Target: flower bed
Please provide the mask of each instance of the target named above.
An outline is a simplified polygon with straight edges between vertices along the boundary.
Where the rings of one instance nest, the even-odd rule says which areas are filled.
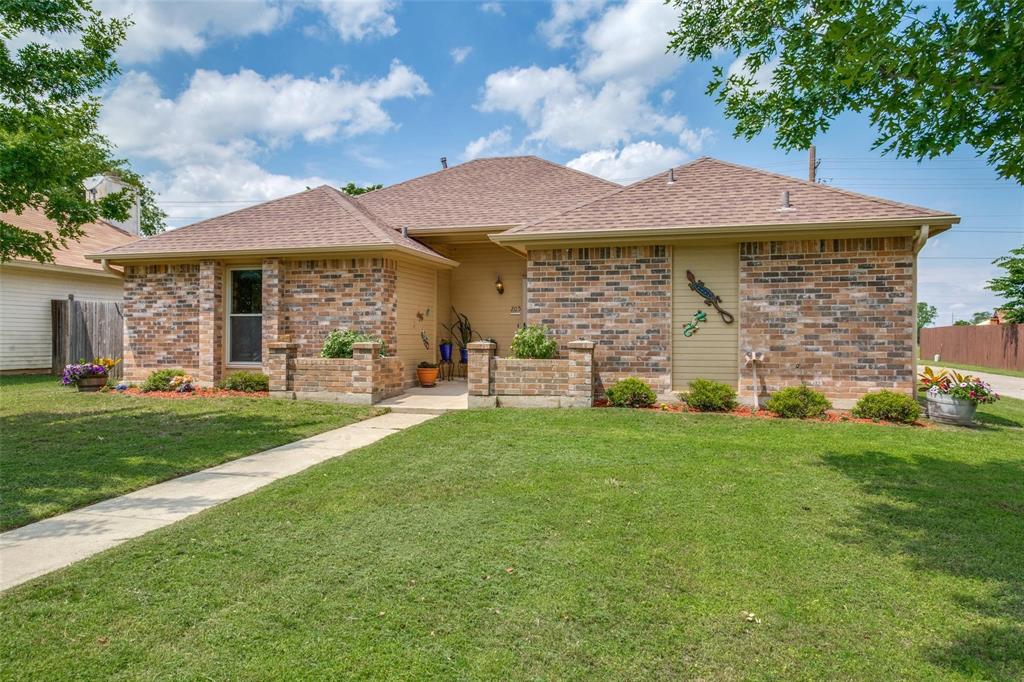
[[[269,397],[269,392],[249,392],[212,388],[195,388],[188,392],[170,391],[155,391],[143,392],[137,387],[130,387],[123,390],[113,390],[104,392],[147,398],[169,399],[214,398],[233,398],[237,397],[264,398]]]
[[[721,414],[747,418],[770,419],[785,419],[773,413],[763,409],[755,411],[753,408],[741,405],[731,410],[715,412],[705,412],[693,409],[681,403],[660,403],[644,408],[629,408],[650,411],[672,413]],[[936,426],[930,422],[918,420],[910,424],[898,424],[877,420],[853,417],[849,412],[838,410],[828,410],[822,418],[803,420],[830,423],[883,424],[893,426],[910,426],[922,428],[931,428]],[[605,398],[594,402],[594,407],[612,407]]]

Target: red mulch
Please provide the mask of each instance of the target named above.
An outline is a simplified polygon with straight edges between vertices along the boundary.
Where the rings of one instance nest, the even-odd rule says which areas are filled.
[[[212,398],[242,397],[257,398],[265,398],[269,396],[269,392],[248,392],[210,388],[198,388],[190,392],[163,391],[143,392],[137,387],[131,387],[123,391],[112,390],[108,393],[116,393],[148,398],[171,399]]]
[[[879,424],[893,426],[904,426],[901,424],[854,417],[848,412],[839,410],[829,410],[821,419],[810,419],[805,421],[819,421],[829,423],[852,423]],[[755,411],[749,406],[741,406],[729,411],[716,414],[727,414],[738,417],[766,419],[784,419],[775,414],[763,409]],[[661,403],[645,408],[635,408],[647,411],[677,413],[702,413],[701,411],[690,409],[687,405],[679,403],[665,403],[663,408]],[[923,421],[917,421],[909,426],[928,428],[934,427],[934,423]],[[602,399],[594,402],[595,407],[611,407],[607,400]]]

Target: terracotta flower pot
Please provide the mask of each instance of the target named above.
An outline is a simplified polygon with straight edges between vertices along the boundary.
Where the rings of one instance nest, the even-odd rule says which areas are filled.
[[[436,383],[439,371],[435,366],[434,368],[417,368],[417,375],[419,383],[423,387],[433,387]]]
[[[98,392],[107,382],[107,376],[91,376],[89,377],[81,377],[76,383],[79,392]]]
[[[927,393],[928,415],[932,420],[941,423],[962,426],[967,426],[972,424],[978,404],[970,400],[961,399],[948,395]]]

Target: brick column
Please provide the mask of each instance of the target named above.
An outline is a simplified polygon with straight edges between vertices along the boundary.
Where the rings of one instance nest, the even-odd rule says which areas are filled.
[[[198,294],[198,361],[195,370],[195,378],[200,385],[211,386],[220,378],[222,323],[220,312],[222,308],[222,277],[220,263],[213,260],[202,260],[200,264]]]
[[[470,342],[467,347],[469,358],[467,370],[468,400],[469,407],[496,407],[496,400],[493,390],[492,362],[496,347],[495,343],[487,341]]]
[[[356,368],[353,372],[352,380],[353,384],[353,393],[366,396],[367,405],[374,403],[374,388],[380,353],[380,344],[376,342],[355,342],[353,346],[353,358],[356,364]]]
[[[593,359],[595,343],[591,341],[579,340],[568,343],[568,357],[572,362],[574,371],[566,397],[565,407],[589,407],[593,406],[594,390],[594,366]]]
[[[265,258],[262,265],[262,350],[261,348],[263,362],[265,367],[269,357],[269,344],[282,340],[283,330],[283,322],[280,309],[281,305],[282,264],[279,258]]]
[[[264,362],[269,379],[269,386],[271,393],[280,393],[292,391],[291,370],[299,344],[280,341],[268,343],[268,355]]]

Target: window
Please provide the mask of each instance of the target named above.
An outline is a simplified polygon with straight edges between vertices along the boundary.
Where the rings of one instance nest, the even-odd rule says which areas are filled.
[[[229,363],[261,363],[262,329],[262,270],[239,269],[230,271],[230,300],[228,330]]]

